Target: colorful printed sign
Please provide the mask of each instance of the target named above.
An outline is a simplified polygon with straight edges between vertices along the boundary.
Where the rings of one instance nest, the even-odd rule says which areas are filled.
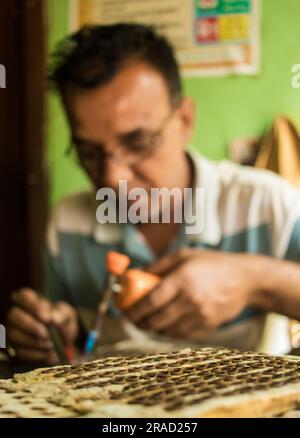
[[[154,25],[160,33],[165,34],[175,48],[177,57],[183,73],[187,75],[220,75],[237,73],[242,74],[257,74],[259,64],[259,12],[260,0],[125,0],[71,0],[72,10],[71,16],[73,29],[88,23],[101,23],[105,24],[128,21]]]

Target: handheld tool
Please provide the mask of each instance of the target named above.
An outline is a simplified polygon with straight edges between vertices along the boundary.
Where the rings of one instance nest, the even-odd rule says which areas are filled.
[[[54,323],[50,321],[46,325],[47,330],[55,351],[59,359],[60,364],[66,365],[72,363],[74,359],[74,352],[73,345],[69,344],[65,345],[62,338],[61,334],[57,327]],[[42,297],[46,299],[46,295],[39,291],[39,293]]]
[[[130,258],[123,254],[112,251],[108,251],[106,262],[108,274],[109,273],[105,289],[98,307],[97,314],[93,327],[88,334],[85,346],[85,359],[90,358],[94,351],[96,344],[102,333],[104,319],[111,299],[115,292],[117,295],[116,302],[119,310],[126,310],[138,301],[153,289],[160,281],[160,277],[156,275],[137,269],[127,269],[130,263]]]
[[[47,329],[51,340],[55,351],[58,357],[61,364],[64,365],[70,364],[73,360],[73,352],[71,346],[65,347],[62,340],[59,332],[56,326],[52,323],[48,323],[47,325]]]
[[[119,286],[117,282],[118,278],[125,272],[127,268],[130,263],[130,258],[123,254],[112,251],[109,251],[107,255],[106,263],[108,274],[107,282],[100,302],[98,306],[96,318],[92,329],[88,333],[84,351],[85,355],[85,358],[89,358],[93,354],[96,344],[98,340],[101,335],[103,326],[104,318],[106,314],[110,300],[111,300],[113,292],[117,292],[119,290]]]

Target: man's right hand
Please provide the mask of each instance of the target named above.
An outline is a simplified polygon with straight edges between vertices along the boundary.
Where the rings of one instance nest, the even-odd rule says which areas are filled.
[[[74,308],[69,304],[65,302],[61,302],[51,303],[31,289],[24,288],[17,291],[12,294],[13,306],[10,310],[7,317],[8,325],[7,329],[8,341],[15,351],[18,359],[23,361],[38,362],[42,362],[46,364],[57,364],[59,361],[48,333],[46,324],[51,322],[56,326],[61,334],[63,340],[66,344],[74,342],[78,334],[78,323],[77,314]]]

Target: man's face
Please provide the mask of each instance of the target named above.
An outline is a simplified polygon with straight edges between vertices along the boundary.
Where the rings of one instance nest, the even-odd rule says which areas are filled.
[[[186,161],[184,152],[185,146],[191,135],[193,120],[193,104],[188,99],[184,99],[175,110],[171,107],[168,91],[164,81],[160,74],[144,63],[135,63],[125,68],[119,73],[106,85],[88,90],[83,90],[70,87],[65,93],[64,102],[70,125],[72,138],[76,148],[82,156],[81,163],[97,189],[104,187],[110,187],[118,191],[119,180],[127,180],[128,190],[138,187],[148,191],[152,188],[170,188],[177,187],[181,182],[179,180]],[[96,159],[85,160],[85,155],[97,149],[103,152],[104,156],[98,163]]]

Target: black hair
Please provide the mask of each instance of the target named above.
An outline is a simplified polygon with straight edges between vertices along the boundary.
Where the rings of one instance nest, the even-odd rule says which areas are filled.
[[[167,86],[171,103],[176,104],[182,95],[179,71],[173,50],[166,38],[156,33],[151,27],[138,24],[121,23],[110,25],[89,25],[70,35],[60,42],[52,55],[48,77],[51,85],[63,96],[66,85],[72,85],[81,88],[92,88],[106,84],[130,61],[141,61],[148,64],[161,74]]]

